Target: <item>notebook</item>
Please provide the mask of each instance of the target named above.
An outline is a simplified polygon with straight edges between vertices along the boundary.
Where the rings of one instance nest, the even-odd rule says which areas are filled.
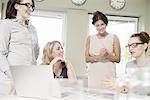
[[[33,65],[31,66],[11,66],[10,69],[12,73],[13,78],[15,83],[16,88],[17,96],[25,97],[38,98],[49,98],[53,96],[58,97],[62,97],[60,88],[59,83],[56,82],[58,81],[54,81],[54,77],[52,67],[51,67],[47,65],[39,65],[37,66]]]

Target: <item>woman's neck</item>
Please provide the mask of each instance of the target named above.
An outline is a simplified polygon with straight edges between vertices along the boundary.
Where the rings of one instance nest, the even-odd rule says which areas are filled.
[[[61,73],[62,68],[61,63],[59,63],[55,64],[55,66],[53,68],[53,72],[54,70],[55,75],[60,75]]]
[[[137,65],[143,65],[147,63],[148,61],[148,56],[147,58],[146,54],[141,55],[140,57],[136,58],[136,61]]]
[[[97,36],[100,37],[105,37],[109,34],[106,32],[102,33],[98,33]]]
[[[28,19],[17,16],[16,18],[21,25],[26,26],[27,25],[26,22]]]
[[[17,17],[16,15],[16,19],[17,19],[23,22],[24,20],[25,22],[26,18],[24,18],[18,15]]]

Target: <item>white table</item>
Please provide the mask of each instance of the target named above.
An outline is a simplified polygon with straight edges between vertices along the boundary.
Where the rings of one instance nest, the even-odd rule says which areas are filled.
[[[48,99],[47,99],[31,98],[15,96],[0,96],[0,100],[150,100],[150,96],[144,96],[130,95],[130,97],[126,94],[120,94],[122,93],[117,94],[115,90],[113,91],[101,89],[97,90],[97,89],[79,88],[67,87],[69,88],[64,87],[66,88],[63,88],[64,92],[65,93],[68,95],[60,98],[58,97],[51,97]]]
[[[1,95],[0,100],[111,100],[113,99],[113,95],[111,95],[111,91],[109,95],[109,91],[103,91],[108,93],[108,95],[106,95],[101,93],[102,89],[100,92],[98,89],[98,91],[94,89],[95,90],[91,89],[77,89],[79,90],[72,88],[68,88],[64,90],[68,92],[66,92],[67,94],[68,95],[60,98],[58,97],[51,97],[48,99],[31,98],[15,96],[2,96]]]
[[[113,98],[109,98],[102,96],[100,96],[100,95],[96,97],[92,96],[88,95],[90,96],[86,95],[82,95],[82,93],[80,96],[78,95],[79,96],[75,95],[71,95],[61,98],[52,97],[48,99],[31,98],[14,96],[2,96],[1,95],[0,100],[150,100],[150,96],[131,96],[129,99],[128,96],[126,94],[122,94],[118,97]]]

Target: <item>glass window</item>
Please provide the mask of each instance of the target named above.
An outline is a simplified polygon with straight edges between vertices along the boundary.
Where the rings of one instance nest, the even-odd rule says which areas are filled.
[[[116,67],[117,74],[121,74],[125,72],[125,67],[126,63],[130,60],[130,55],[128,51],[125,47],[127,44],[128,40],[131,35],[132,34],[136,32],[137,32],[138,24],[138,18],[132,17],[128,17],[114,16],[110,16],[108,15],[107,17],[109,21],[108,24],[107,28],[107,32],[112,33],[117,35],[120,41],[121,49],[121,62],[118,64],[116,65],[119,67]],[[94,16],[90,15],[89,16],[89,35],[92,35],[97,33],[97,31],[95,27],[92,23],[92,17]]]
[[[43,51],[43,49],[46,43],[53,40],[57,40],[61,42],[65,41],[64,40],[64,34],[65,28],[64,30],[65,22],[65,14],[63,13],[49,12],[39,11],[35,11],[30,18],[31,22],[36,29],[37,31],[38,38],[40,49],[40,54],[37,61],[39,65],[40,63],[41,65],[42,60],[41,62]]]

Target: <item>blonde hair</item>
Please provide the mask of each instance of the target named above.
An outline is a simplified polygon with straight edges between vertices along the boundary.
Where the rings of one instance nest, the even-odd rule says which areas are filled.
[[[52,55],[52,52],[55,44],[58,43],[61,45],[62,44],[58,41],[53,41],[51,42],[47,42],[47,43],[44,48],[43,51],[43,53],[42,62],[43,60],[42,64],[49,65],[50,63],[54,58]]]

